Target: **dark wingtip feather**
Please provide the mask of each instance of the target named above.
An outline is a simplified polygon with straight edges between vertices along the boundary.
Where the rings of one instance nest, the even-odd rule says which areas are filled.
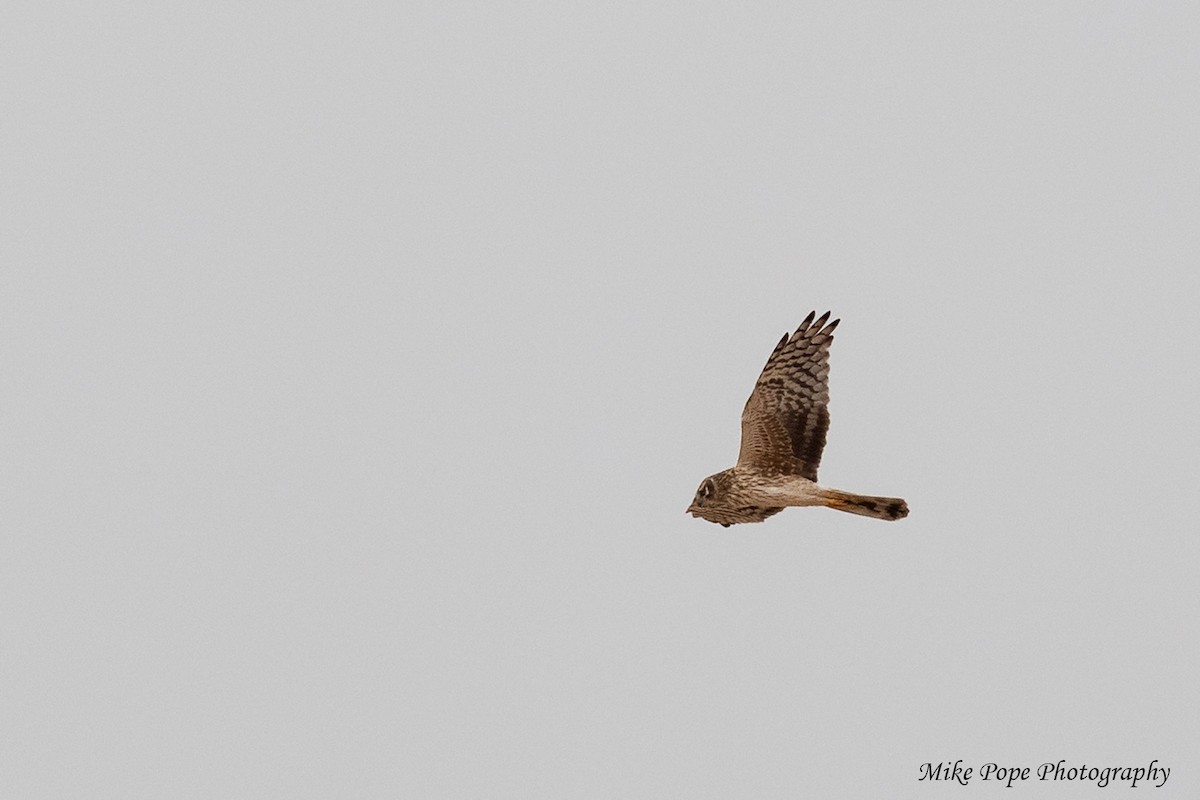
[[[815,317],[815,310],[809,313],[798,327],[796,332],[799,332],[807,328],[813,321]]]

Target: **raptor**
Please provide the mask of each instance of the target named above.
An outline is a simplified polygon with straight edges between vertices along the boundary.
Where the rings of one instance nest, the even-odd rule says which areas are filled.
[[[829,311],[818,318],[812,311],[792,334],[785,334],[770,356],[744,408],[741,420],[741,444],[737,462],[733,467],[703,479],[686,513],[727,527],[739,523],[760,522],[788,507],[820,506],[884,520],[898,520],[908,515],[908,504],[901,498],[853,494],[817,484],[817,474],[829,425],[828,400],[829,349],[839,320],[829,321]]]

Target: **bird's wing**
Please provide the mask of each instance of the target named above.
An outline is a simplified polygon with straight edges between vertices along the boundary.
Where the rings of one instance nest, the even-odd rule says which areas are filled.
[[[793,334],[784,336],[769,358],[743,410],[741,444],[737,466],[772,474],[796,474],[815,482],[829,424],[828,399],[829,348],[832,341],[832,333],[840,319],[827,324],[829,311],[814,321],[815,312],[811,312]]]

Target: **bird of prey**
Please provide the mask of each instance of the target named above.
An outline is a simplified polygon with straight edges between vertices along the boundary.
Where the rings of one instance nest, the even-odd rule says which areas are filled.
[[[858,495],[822,486],[815,482],[829,424],[828,401],[829,349],[838,320],[828,323],[829,312],[814,320],[815,312],[810,313],[792,335],[785,334],[770,356],[744,408],[741,421],[742,428],[740,452],[735,466],[704,479],[686,513],[725,526],[740,523],[760,522],[790,506],[822,506],[884,520],[898,520],[908,515],[907,503],[901,498]]]

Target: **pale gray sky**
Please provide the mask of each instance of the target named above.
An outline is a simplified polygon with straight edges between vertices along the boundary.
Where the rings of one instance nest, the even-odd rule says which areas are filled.
[[[922,762],[1143,766],[1154,758],[1174,771],[1156,797],[1194,797],[1200,788],[1197,394],[1200,389],[1200,15],[1187,3],[864,4],[246,3],[68,5],[16,2],[0,13],[0,777],[5,796],[115,798],[657,798],[934,797],[953,790],[916,781]],[[843,319],[832,354],[832,427],[820,477],[834,487],[907,497],[912,516],[893,524],[812,508],[727,530],[683,515],[698,482],[736,458],[740,407],[779,335],[826,307]],[[1097,786],[1028,783],[1015,796],[1094,797]]]

